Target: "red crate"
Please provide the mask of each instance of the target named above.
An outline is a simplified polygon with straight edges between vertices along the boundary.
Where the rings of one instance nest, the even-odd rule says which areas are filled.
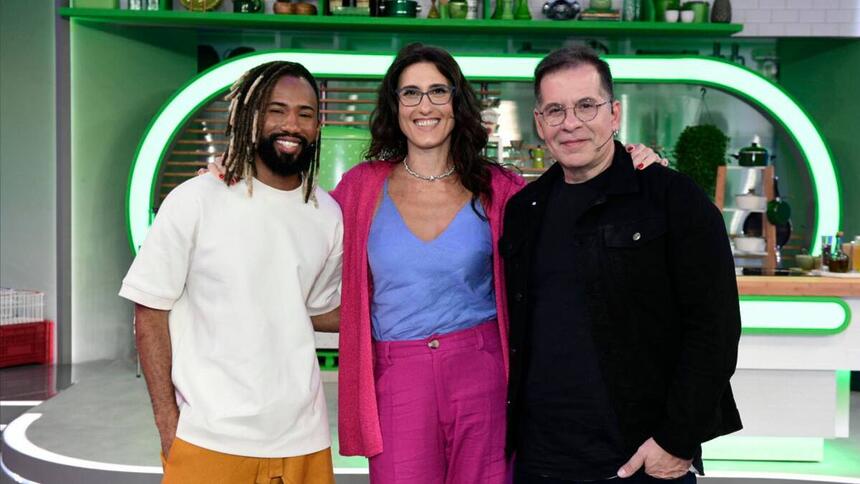
[[[54,325],[52,321],[44,321],[40,322],[6,325],[0,326],[0,368],[18,365],[31,364],[44,364],[51,363],[53,358],[53,335]]]

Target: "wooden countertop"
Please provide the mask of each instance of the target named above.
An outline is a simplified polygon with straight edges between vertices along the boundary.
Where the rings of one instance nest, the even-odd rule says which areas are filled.
[[[849,279],[824,277],[776,276],[737,276],[739,293],[743,295],[827,296],[860,297],[860,278]]]

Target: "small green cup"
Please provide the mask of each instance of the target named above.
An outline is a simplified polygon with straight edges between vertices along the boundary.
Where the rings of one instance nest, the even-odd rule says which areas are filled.
[[[468,12],[468,4],[463,1],[449,1],[448,6],[448,13],[450,18],[457,19],[466,19]]]

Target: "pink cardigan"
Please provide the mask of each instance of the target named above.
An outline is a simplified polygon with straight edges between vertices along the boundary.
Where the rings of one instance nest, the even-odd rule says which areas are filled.
[[[374,383],[370,312],[371,298],[371,278],[367,256],[367,245],[372,220],[379,195],[385,181],[396,164],[380,161],[362,162],[346,173],[332,194],[341,206],[344,222],[344,243],[343,276],[339,352],[338,430],[341,455],[375,456],[383,450]],[[491,177],[492,203],[487,211],[493,243],[493,268],[498,320],[506,372],[508,367],[508,320],[502,261],[498,253],[498,241],[501,234],[504,209],[507,202],[525,183],[523,179],[500,168],[493,168]]]

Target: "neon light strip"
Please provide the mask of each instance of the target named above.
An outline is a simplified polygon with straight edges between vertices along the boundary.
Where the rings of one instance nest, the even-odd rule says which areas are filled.
[[[707,476],[697,476],[697,479],[707,479],[711,478],[722,479],[760,479],[783,480],[806,481],[804,482],[843,484],[860,484],[860,478],[812,474],[779,473],[777,472],[756,472],[734,471],[707,471]]]
[[[39,413],[28,413],[19,417],[9,424],[3,434],[3,439],[6,445],[20,453],[36,459],[66,466],[103,471],[149,474],[163,474],[162,466],[142,466],[105,463],[71,457],[51,452],[36,445],[27,438],[26,429],[43,415]]]
[[[352,468],[334,467],[334,475],[365,475],[369,474],[369,467],[359,468]]]
[[[773,332],[784,333],[801,332],[830,334],[840,332],[850,324],[851,314],[849,306],[840,298],[747,296],[741,296],[740,307],[742,325],[744,332],[760,332],[764,333]]]
[[[695,57],[609,57],[605,59],[610,63],[616,82],[692,83],[711,86],[734,94],[770,113],[792,137],[810,169],[816,203],[816,217],[812,237],[813,253],[819,251],[820,235],[838,232],[840,221],[840,188],[829,149],[810,118],[780,87],[750,70],[721,60]],[[186,119],[202,105],[224,90],[244,72],[258,64],[274,60],[289,60],[302,63],[315,75],[322,77],[380,78],[392,61],[393,55],[357,54],[277,51],[251,54],[226,61],[197,76],[175,94],[153,120],[140,145],[129,180],[127,215],[130,242],[134,253],[142,242],[150,224],[152,201],[160,160]],[[467,78],[497,81],[531,81],[534,68],[541,58],[536,56],[464,56],[456,57]]]

